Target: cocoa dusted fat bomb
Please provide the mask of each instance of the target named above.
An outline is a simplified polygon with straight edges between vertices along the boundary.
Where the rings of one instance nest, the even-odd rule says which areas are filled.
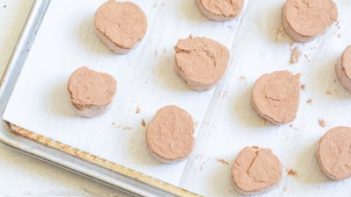
[[[332,0],[287,0],[283,8],[282,20],[282,24],[287,34],[294,40],[300,42],[305,42],[311,40],[326,31],[337,19],[337,8],[335,4]]]
[[[190,36],[189,38],[179,40],[175,48],[175,69],[176,73],[180,76],[191,89],[199,91],[203,91],[211,88],[216,82],[220,80],[226,70],[229,58],[229,50],[223,45],[213,40],[207,38],[201,37],[194,37]]]
[[[111,102],[116,92],[116,82],[114,78],[110,75],[106,73],[98,72],[90,69],[86,67],[80,67],[70,76],[67,88],[70,96],[71,102],[79,114],[84,117],[93,117],[104,113]]]
[[[160,162],[169,163],[184,159],[190,154],[193,148],[194,142],[193,131],[194,133],[194,124],[191,115],[184,110],[174,105],[166,106],[158,110],[156,114],[152,120],[148,125],[146,131],[146,143],[148,147],[149,151],[154,158]]]
[[[351,177],[351,153],[350,149],[351,145],[351,127],[345,127],[341,126],[333,128],[326,133],[320,140],[318,146],[316,155],[318,160],[321,171],[328,177],[333,180],[340,180]]]
[[[205,16],[209,19],[217,21],[223,21],[230,20],[236,17],[240,12],[244,4],[244,0],[214,0],[216,1],[210,0],[196,0],[199,8],[200,10],[203,14]]]
[[[143,11],[135,4],[131,2],[117,2],[114,0],[110,0],[100,6],[101,7],[96,11],[94,22],[97,34],[101,41],[109,48],[115,52],[121,54],[126,53],[140,42],[145,35],[147,28],[147,19]]]
[[[280,162],[278,158],[274,155],[270,149],[256,147],[252,147],[246,147],[242,149],[236,158],[232,168],[232,181],[235,189],[239,192],[245,195],[253,195],[268,191],[268,190],[279,183],[282,177],[282,167]]]
[[[344,52],[343,53],[340,59],[336,65],[335,68],[335,70],[337,77],[344,88],[351,92],[351,46],[348,46]]]
[[[299,104],[300,86],[299,82],[300,74],[294,75],[288,71],[277,71],[272,73],[261,76],[256,82],[253,89],[252,97],[252,101],[251,103],[254,110],[263,118],[274,124],[283,124],[291,122],[295,119]]]

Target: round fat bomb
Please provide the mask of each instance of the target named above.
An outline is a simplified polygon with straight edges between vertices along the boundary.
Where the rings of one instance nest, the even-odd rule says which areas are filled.
[[[191,37],[179,40],[175,48],[175,69],[176,73],[180,76],[191,89],[199,91],[203,91],[211,88],[223,75],[226,69],[228,63],[229,57],[229,50],[223,45],[213,40],[207,38],[201,37]]]
[[[337,77],[345,89],[346,89],[351,92],[351,46],[348,46],[344,52],[343,53],[338,63],[336,64],[335,69],[335,70]]]
[[[277,71],[272,73],[261,76],[256,82],[253,89],[252,98],[252,106],[255,111],[263,118],[274,124],[283,124],[291,122],[295,119],[299,104],[300,87],[299,82],[300,74],[294,75],[288,71]]]
[[[93,117],[104,113],[111,102],[116,91],[116,82],[114,78],[110,75],[106,73],[97,72],[86,67],[81,67],[74,71],[69,80],[67,87],[71,101],[76,110],[81,116],[86,117]]]
[[[305,42],[310,40],[314,38],[325,31],[332,23],[336,21],[337,17],[337,9],[335,3],[331,0],[287,0],[283,8],[282,20],[282,24],[286,32],[290,37],[296,41],[301,42]]]
[[[154,158],[161,162],[168,163],[177,161],[186,158],[191,152],[193,148],[194,142],[193,132],[194,130],[194,124],[191,115],[184,110],[176,106],[172,105],[173,106],[166,106],[158,110],[156,114],[152,120],[147,127],[146,132],[146,143],[148,147],[149,151]]]
[[[109,48],[115,52],[121,54],[126,53],[140,42],[145,35],[147,28],[147,19],[143,11],[135,4],[131,2],[117,2],[114,0],[109,0],[101,6],[96,12],[94,22],[97,34],[101,41]]]
[[[329,178],[335,180],[339,180],[347,178],[351,176],[351,127],[335,127],[327,132],[320,140],[318,145],[317,152],[317,157],[321,171]]]
[[[248,195],[253,195],[268,191],[270,189],[275,185],[279,183],[282,177],[282,169],[281,164],[278,158],[273,154],[271,150],[266,148],[250,147],[246,147],[242,149],[236,158],[232,168],[232,179],[234,187],[237,191],[243,194]]]
[[[199,8],[204,15],[205,16],[209,19],[217,21],[223,21],[230,20],[236,17],[240,12],[244,4],[244,0],[218,0],[212,1],[214,0],[197,0],[197,3]]]

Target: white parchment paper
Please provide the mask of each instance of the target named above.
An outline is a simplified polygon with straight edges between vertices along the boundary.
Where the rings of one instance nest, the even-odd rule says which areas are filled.
[[[228,22],[212,22],[203,17],[192,0],[134,0],[145,12],[149,21],[148,33],[138,48],[126,55],[116,55],[109,51],[95,36],[93,25],[93,18],[96,10],[104,1],[100,0],[86,1],[52,0],[4,115],[4,119],[22,127],[134,169],[157,178],[207,196],[233,196],[238,195],[232,188],[230,181],[230,168],[236,155],[244,146],[257,145],[270,148],[278,155],[285,169],[293,169],[299,174],[295,177],[285,175],[279,187],[265,195],[280,196],[329,196],[337,192],[339,196],[351,196],[350,180],[330,183],[320,172],[314,155],[316,142],[330,127],[341,125],[351,125],[350,119],[351,95],[345,91],[335,79],[334,65],[344,48],[351,43],[351,2],[347,0],[338,0],[339,22],[321,37],[307,44],[294,44],[284,35],[280,36],[276,33],[280,26],[282,0],[246,0],[246,6],[238,19]],[[178,39],[189,35],[204,36],[217,40],[231,49],[231,62],[224,78],[215,89],[205,92],[195,92],[187,88],[173,71],[174,55],[174,47]],[[187,161],[169,165],[160,164],[150,157],[147,151],[144,139],[145,129],[141,124],[141,120],[150,121],[157,109],[167,104],[176,104],[191,113],[197,125],[195,150]],[[252,85],[259,76],[265,73],[285,69],[302,74],[301,81],[306,86],[301,95],[300,109],[296,120],[291,124],[279,127],[268,125],[253,112],[250,106],[250,94]],[[109,111],[101,117],[86,119],[79,117],[74,111],[70,103],[66,89],[67,79],[74,70],[82,65],[86,65],[94,69],[111,73],[117,80],[117,94]],[[297,64],[289,65],[291,47],[299,47],[303,54]],[[319,119],[325,120],[327,124],[326,128],[321,128],[318,124]],[[312,98],[312,104],[305,103]],[[140,107],[140,113],[134,112]]]

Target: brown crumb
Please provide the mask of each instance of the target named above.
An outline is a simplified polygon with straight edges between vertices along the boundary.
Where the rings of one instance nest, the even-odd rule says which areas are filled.
[[[327,90],[326,93],[328,95],[332,95],[331,91]]]
[[[332,81],[335,83],[338,81],[335,79]]]
[[[278,29],[277,28],[275,33],[276,33],[275,41],[277,41],[281,40],[284,35],[284,30],[282,26],[281,25]]]
[[[294,176],[295,178],[298,174],[295,170],[291,169],[290,168],[287,172],[287,174],[290,176]]]
[[[301,55],[301,52],[298,47],[293,47],[295,48],[291,49],[290,62],[290,64],[294,64],[298,62]]]
[[[144,128],[146,125],[146,123],[144,119],[142,119],[141,124]]]
[[[319,126],[323,128],[326,126],[326,121],[323,119],[319,119],[318,122]]]
[[[300,87],[300,88],[303,92],[305,89],[305,84],[302,84]]]
[[[141,110],[139,109],[141,108],[137,107],[135,113],[139,114]]]
[[[305,102],[308,104],[312,104],[313,102],[313,100],[311,99],[309,99]]]
[[[229,162],[223,159],[221,159],[217,158],[217,161],[221,164],[225,165],[229,165]]]

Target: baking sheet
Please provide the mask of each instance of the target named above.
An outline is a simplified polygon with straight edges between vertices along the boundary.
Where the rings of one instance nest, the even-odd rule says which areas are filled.
[[[193,1],[181,1],[134,1],[140,5],[147,15],[149,20],[149,28],[147,36],[138,48],[127,55],[116,55],[109,51],[95,36],[93,25],[93,17],[97,8],[104,1],[77,1],[73,4],[69,1],[52,1],[37,36],[7,108],[4,119],[22,127],[88,152],[168,182],[177,185],[183,172],[186,161],[171,165],[160,165],[148,155],[144,141],[144,128],[140,125],[143,118],[147,123],[159,107],[168,104],[175,104],[189,111],[199,126],[208,105],[214,90],[202,93],[194,92],[186,88],[184,84],[175,74],[172,67],[174,46],[179,38],[186,37],[190,34],[210,37],[230,47],[233,41],[239,20],[226,23],[209,23],[200,15]],[[115,76],[118,82],[118,91],[114,103],[109,112],[100,117],[92,119],[79,118],[74,111],[68,99],[66,88],[66,83],[69,76],[75,69],[83,65],[88,65],[95,69],[107,72]],[[138,114],[134,113],[138,107],[142,111]],[[27,84],[33,89],[29,90]]]
[[[284,37],[278,38],[276,32],[280,23],[280,12],[283,1],[277,0],[260,1],[256,0],[246,1],[246,8],[242,14],[244,18],[242,23],[240,18],[231,22],[219,23],[207,21],[198,11],[193,1],[184,0],[170,1],[163,0],[145,1],[136,1],[147,14],[149,22],[148,34],[138,48],[127,55],[119,56],[112,53],[103,46],[95,36],[92,21],[95,10],[104,1],[58,1],[52,0],[48,10],[4,115],[4,119],[22,127],[115,162],[168,182],[207,196],[230,196],[237,195],[230,185],[229,176],[231,162],[243,146],[255,144],[272,148],[279,157],[286,168],[292,168],[298,172],[297,178],[286,176],[277,190],[272,191],[269,195],[330,194],[337,188],[341,195],[350,195],[350,189],[346,187],[348,182],[328,183],[317,167],[314,155],[315,142],[327,130],[319,127],[317,120],[323,117],[327,122],[327,127],[343,124],[347,126],[348,109],[347,104],[349,95],[334,80],[333,65],[341,52],[350,41],[346,36],[351,34],[351,29],[347,24],[351,3],[345,0],[337,1],[341,21],[324,36],[308,44],[298,45],[307,57],[301,57],[299,64],[289,65],[290,49],[289,39]],[[188,90],[172,69],[173,59],[173,48],[178,38],[186,37],[190,34],[206,36],[217,40],[232,49],[232,61],[224,79],[216,89],[201,93]],[[156,162],[148,155],[144,142],[144,128],[140,125],[143,118],[147,123],[158,108],[167,104],[175,104],[182,107],[191,113],[198,126],[195,150],[189,160],[177,164],[163,165]],[[256,78],[264,73],[285,68],[303,74],[302,81],[307,86],[301,97],[301,107],[297,118],[292,126],[273,127],[266,124],[254,114],[249,105],[250,89]],[[103,116],[92,119],[84,119],[77,116],[70,105],[65,88],[67,80],[72,71],[82,65],[88,65],[95,69],[105,71],[114,75],[118,82],[117,95],[111,109]],[[308,98],[313,98],[313,106],[305,103]],[[218,162],[219,158],[229,161],[230,165]],[[138,106],[141,110],[140,114],[134,113]],[[325,95],[328,90],[332,95]]]

